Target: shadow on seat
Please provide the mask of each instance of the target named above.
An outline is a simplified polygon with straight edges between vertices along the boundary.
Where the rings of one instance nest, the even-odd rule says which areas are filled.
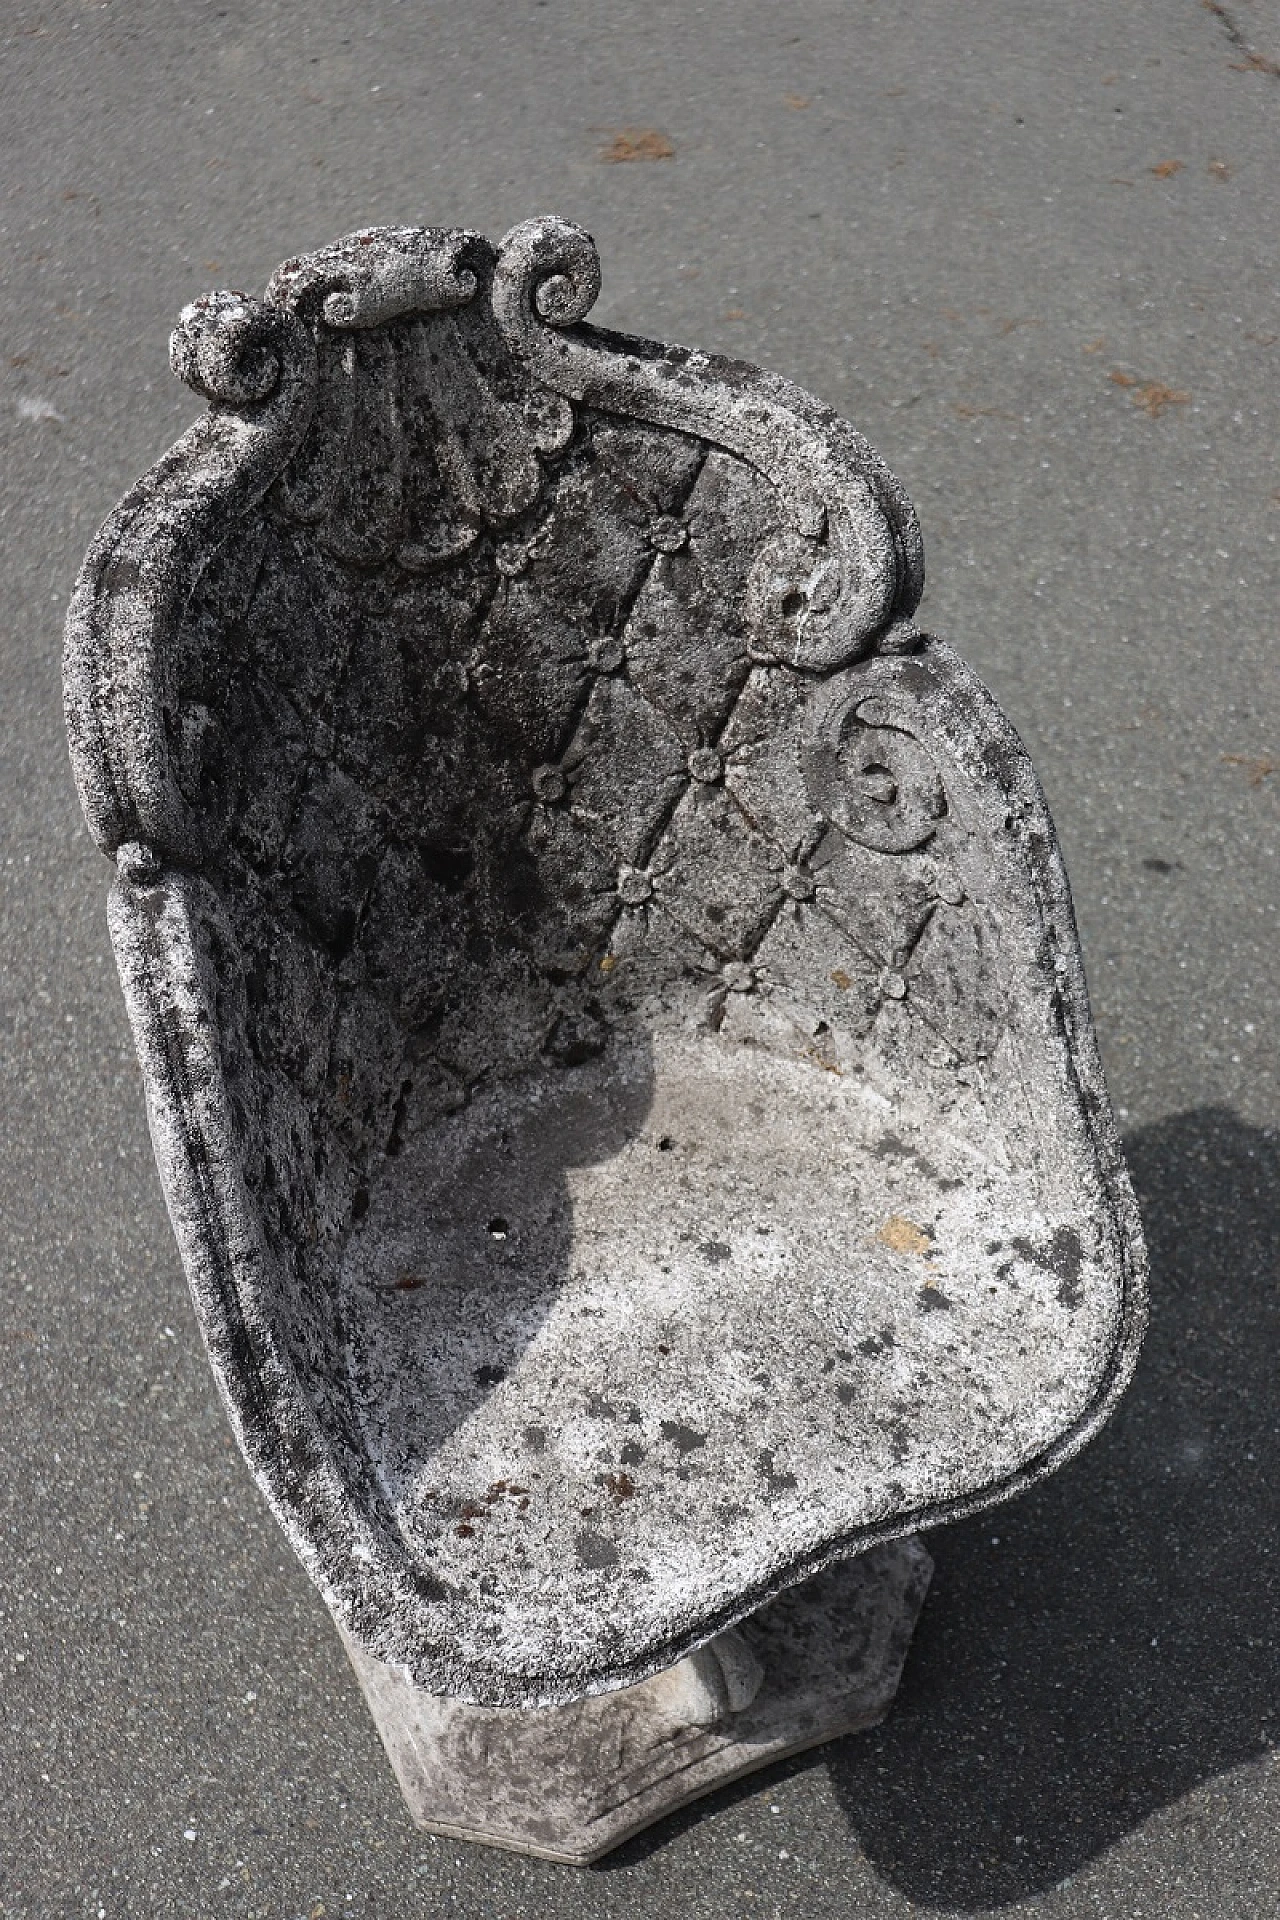
[[[68,625],[68,719],[86,816],[119,869],[111,920],[170,1205],[214,1367],[246,1454],[305,1563],[348,1631],[427,1690],[494,1705],[548,1704],[641,1679],[833,1559],[1010,1495],[1066,1460],[1102,1422],[1131,1371],[1144,1313],[1141,1243],[1093,1041],[1066,881],[1035,774],[991,698],[946,645],[910,625],[922,578],[917,523],[900,487],[858,435],[798,389],[744,366],[584,326],[600,277],[592,243],[568,223],[544,219],[489,243],[445,229],[374,229],[280,269],[262,302],[216,294],[183,315],[173,361],[211,410],[119,506],[87,557]]]

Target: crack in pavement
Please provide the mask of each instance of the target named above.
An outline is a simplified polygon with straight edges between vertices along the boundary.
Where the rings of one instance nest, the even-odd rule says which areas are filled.
[[[1280,62],[1258,50],[1248,39],[1222,0],[1202,0],[1202,4],[1219,20],[1231,42],[1245,57],[1240,69],[1261,72],[1271,77],[1280,79]]]

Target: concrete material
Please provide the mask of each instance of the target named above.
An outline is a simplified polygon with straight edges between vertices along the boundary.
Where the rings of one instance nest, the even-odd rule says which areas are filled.
[[[475,1841],[585,1867],[667,1813],[777,1759],[878,1723],[893,1700],[932,1565],[918,1541],[906,1540],[879,1547],[811,1578],[667,1670],[633,1687],[551,1709],[484,1708],[426,1694],[345,1635],[347,1649],[415,1822],[432,1833]]]
[[[568,221],[536,218],[496,247],[462,229],[372,228],[279,269],[261,302],[222,292],[189,307],[171,341],[174,368],[211,410],[124,499],[89,550],[67,620],[66,689],[73,762],[89,827],[119,868],[110,922],[143,1070],[158,1161],[212,1363],[246,1457],[341,1624],[426,1691],[497,1707],[547,1706],[647,1678],[806,1573],[925,1523],[1006,1498],[1066,1461],[1103,1422],[1131,1374],[1145,1319],[1145,1255],[1095,1049],[1064,870],[1035,773],[991,698],[949,649],[909,623],[923,581],[920,531],[902,489],[857,432],[788,383],[743,364],[581,326],[601,282],[593,242]]]

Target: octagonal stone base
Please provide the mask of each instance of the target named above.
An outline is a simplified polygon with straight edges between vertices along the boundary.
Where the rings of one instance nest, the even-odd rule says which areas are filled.
[[[916,1538],[880,1546],[811,1577],[669,1669],[640,1684],[554,1708],[526,1710],[480,1707],[428,1693],[342,1635],[413,1819],[428,1832],[485,1843],[567,1864],[586,1865],[674,1809],[774,1760],[879,1722],[892,1702],[932,1570],[931,1558]]]

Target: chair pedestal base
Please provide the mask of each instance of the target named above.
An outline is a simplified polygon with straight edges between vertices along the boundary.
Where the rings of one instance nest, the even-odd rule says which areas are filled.
[[[813,1576],[671,1668],[638,1685],[550,1709],[484,1708],[427,1693],[344,1635],[344,1641],[412,1816],[425,1830],[575,1865],[587,1864],[674,1809],[772,1761],[881,1721],[892,1702],[933,1566],[918,1539],[884,1545]]]

